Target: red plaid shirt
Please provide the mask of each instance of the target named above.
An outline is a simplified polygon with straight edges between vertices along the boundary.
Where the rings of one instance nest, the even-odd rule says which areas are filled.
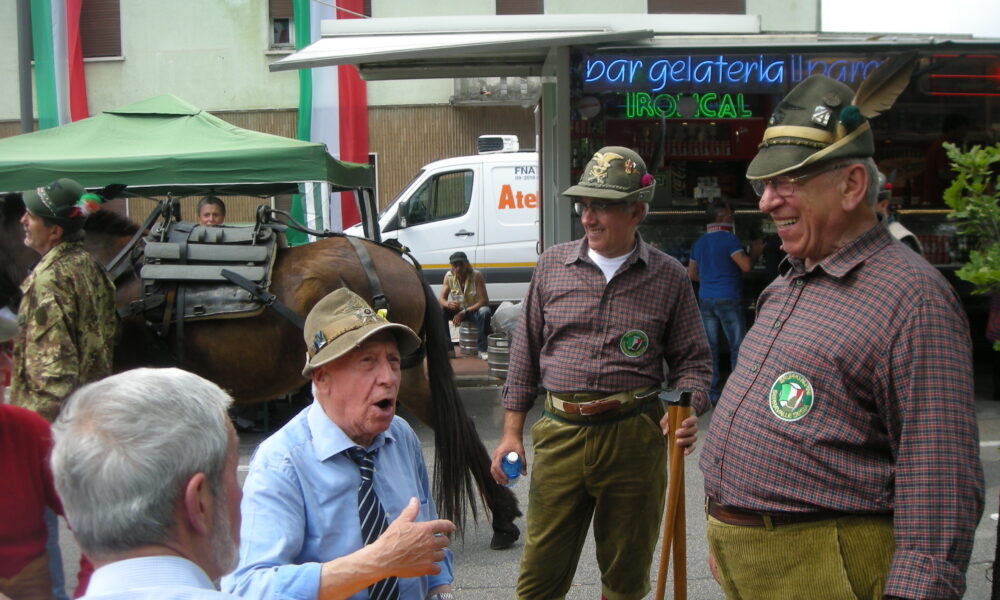
[[[506,410],[527,411],[537,397],[539,380],[545,389],[559,393],[601,392],[609,394],[661,383],[665,377],[663,365],[664,358],[669,368],[668,383],[675,388],[696,390],[692,400],[699,413],[708,409],[707,390],[712,372],[710,352],[699,311],[687,273],[678,261],[643,242],[637,233],[637,248],[607,283],[602,272],[587,256],[588,246],[585,238],[550,248],[540,257],[532,278],[510,354],[509,371],[502,399]],[[640,347],[644,336],[649,347],[633,358],[625,353]],[[638,346],[627,348],[630,341]]]
[[[806,272],[800,261],[791,260],[791,270],[776,279],[759,297],[757,320],[740,347],[739,360],[716,407],[700,461],[707,494],[718,503],[763,512],[803,512],[833,510],[854,513],[894,513],[896,549],[884,591],[885,595],[907,598],[960,598],[963,592],[975,529],[983,508],[983,483],[973,391],[971,339],[959,296],[935,268],[877,226]],[[788,372],[798,373],[812,385],[811,409],[797,421],[781,420],[770,406],[801,392],[803,387],[782,389],[780,379]]]

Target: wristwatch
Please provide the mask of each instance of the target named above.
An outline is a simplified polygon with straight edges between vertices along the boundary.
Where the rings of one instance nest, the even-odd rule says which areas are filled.
[[[440,592],[429,597],[428,600],[454,600],[455,598],[452,592]]]

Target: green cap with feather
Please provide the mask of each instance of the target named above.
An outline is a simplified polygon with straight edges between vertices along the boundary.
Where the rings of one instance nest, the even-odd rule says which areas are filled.
[[[872,157],[874,153],[874,138],[868,120],[889,109],[909,82],[911,73],[917,61],[917,53],[908,53],[893,56],[882,63],[861,85],[856,93],[845,84],[825,76],[818,75],[807,78],[791,90],[772,113],[757,154],[748,167],[747,178],[752,180],[769,178],[808,166],[840,159]]]

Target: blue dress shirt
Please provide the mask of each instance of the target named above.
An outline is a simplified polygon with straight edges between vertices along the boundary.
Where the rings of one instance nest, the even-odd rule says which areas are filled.
[[[321,563],[355,552],[363,547],[358,512],[359,469],[345,451],[356,444],[328,418],[318,403],[314,402],[258,447],[252,458],[243,490],[240,559],[236,571],[222,580],[222,589],[246,597],[314,600],[319,593]],[[410,426],[397,415],[386,432],[377,436],[370,448],[378,448],[374,486],[391,523],[413,497],[419,498],[420,506],[418,521],[437,519],[420,443]],[[424,600],[428,590],[452,582],[451,555],[447,549],[439,575],[399,580],[400,600]],[[351,597],[361,600],[367,599],[367,589]]]
[[[236,596],[217,591],[207,575],[194,563],[178,556],[156,556],[129,559],[108,564],[95,570],[90,580],[86,595],[80,600],[238,600]]]

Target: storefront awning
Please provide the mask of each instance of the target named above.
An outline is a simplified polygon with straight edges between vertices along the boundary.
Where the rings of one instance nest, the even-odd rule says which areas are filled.
[[[754,15],[640,15],[619,15],[536,15],[460,17],[382,18],[324,21],[320,40],[301,50],[270,65],[272,71],[288,70],[346,64],[356,65],[365,79],[436,78],[540,75],[543,63],[552,47],[615,44],[641,45],[650,41],[658,34],[750,34],[759,32],[759,19]]]

